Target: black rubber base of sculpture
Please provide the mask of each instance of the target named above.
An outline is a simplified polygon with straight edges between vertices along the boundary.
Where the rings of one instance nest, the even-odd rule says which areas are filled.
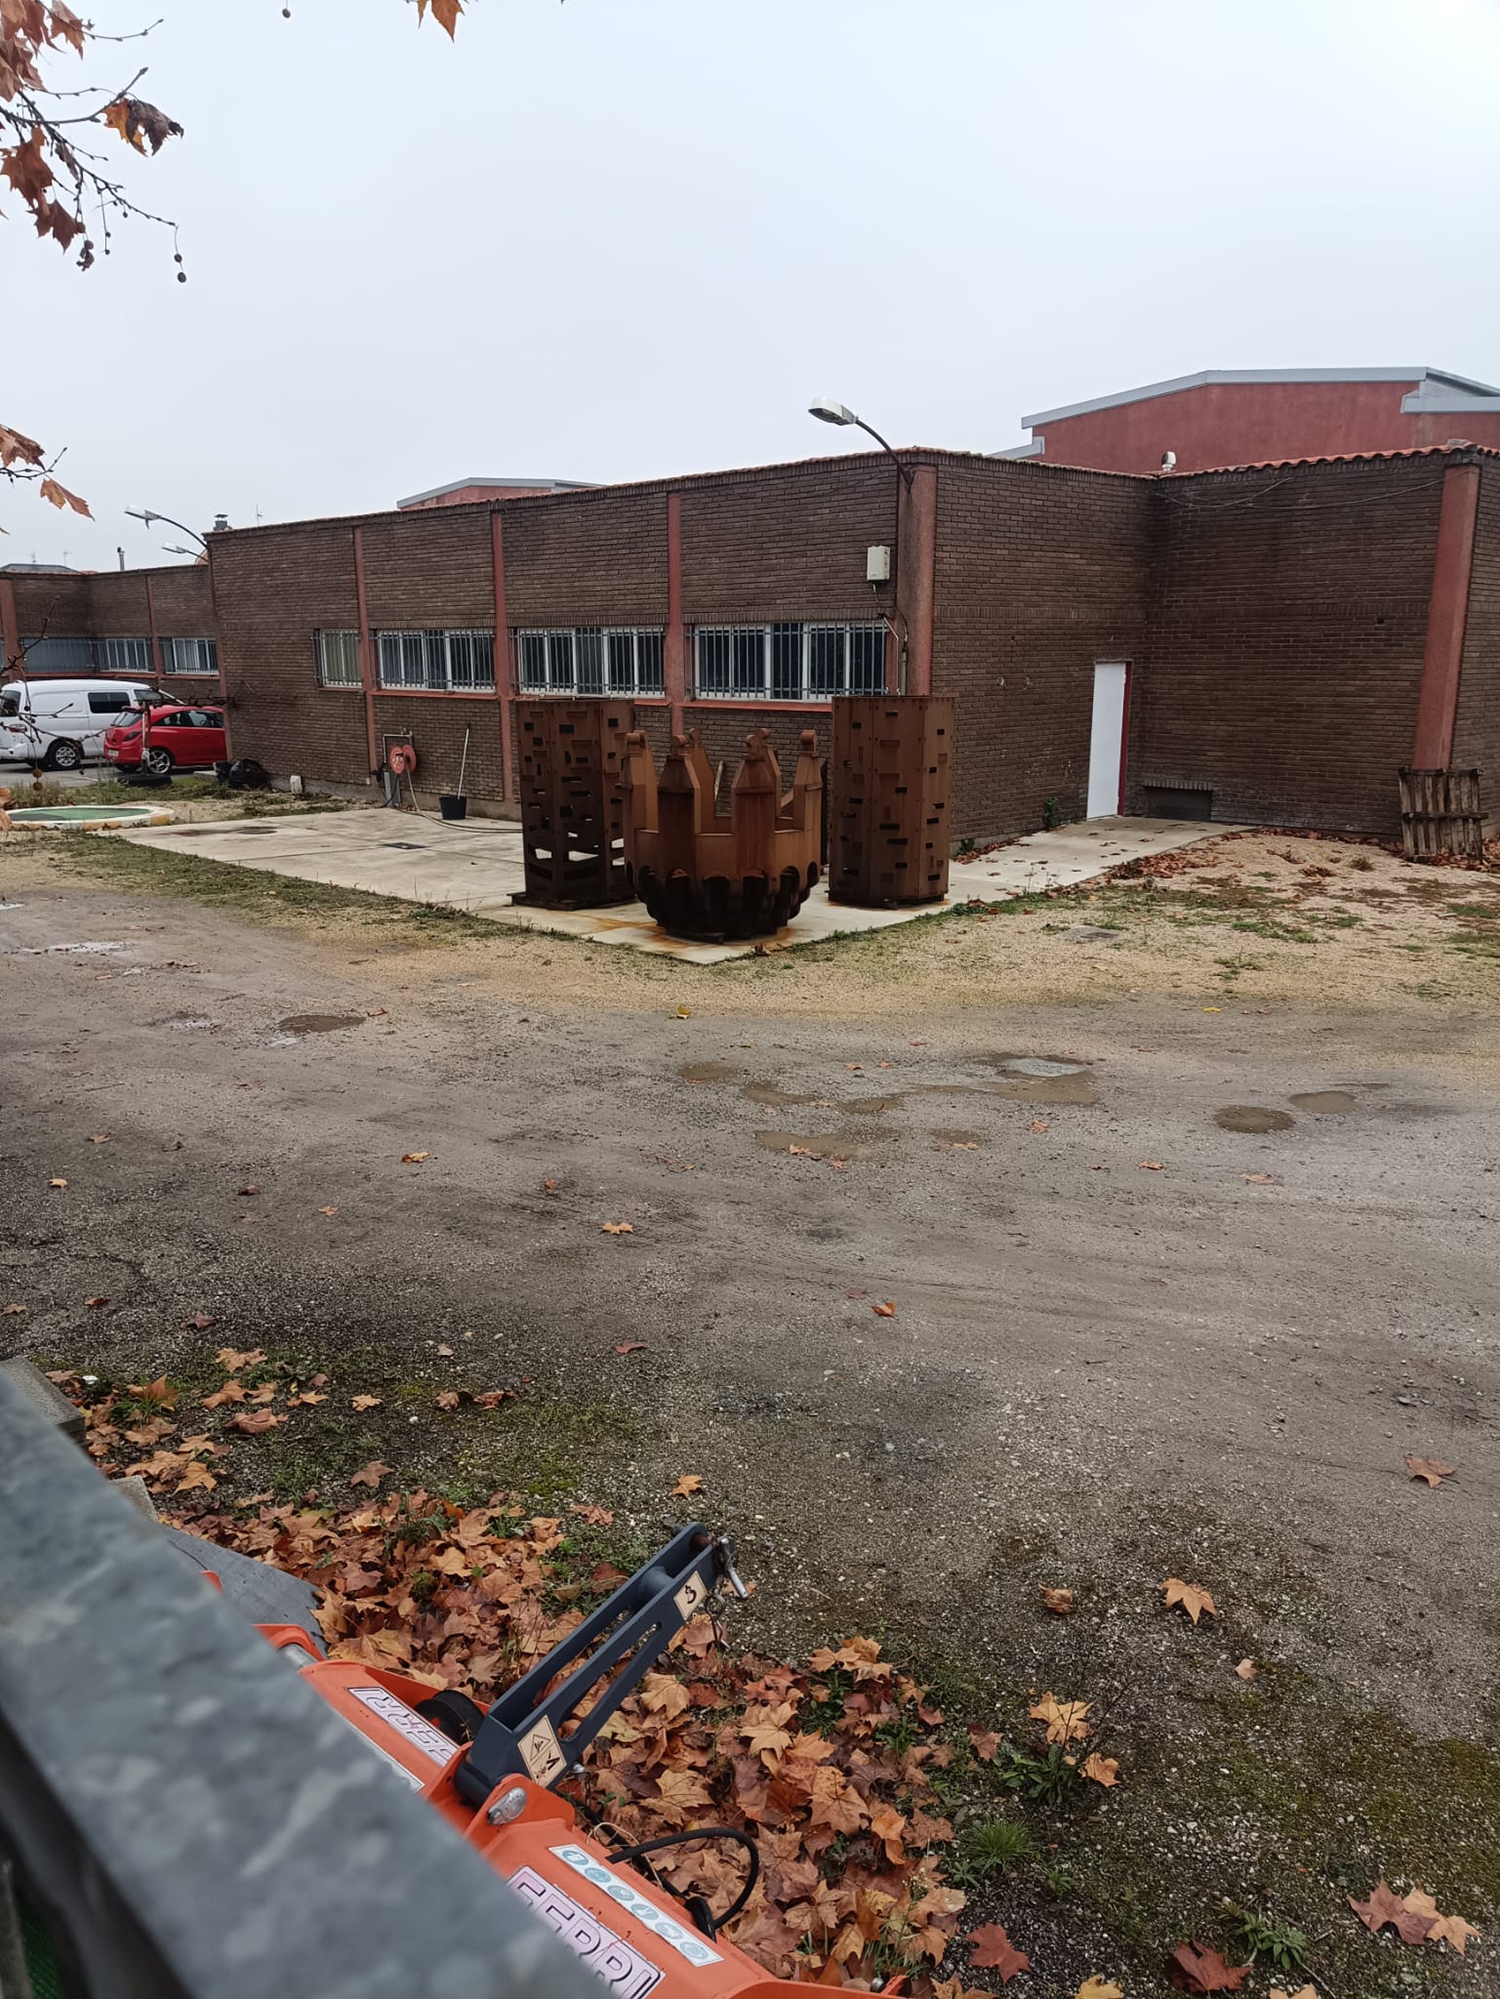
[[[774,934],[796,915],[819,877],[816,866],[803,878],[796,869],[786,869],[775,883],[756,875],[737,882],[720,876],[698,881],[681,875],[662,880],[650,868],[637,871],[634,888],[655,921],[671,935],[696,942],[725,942]]]

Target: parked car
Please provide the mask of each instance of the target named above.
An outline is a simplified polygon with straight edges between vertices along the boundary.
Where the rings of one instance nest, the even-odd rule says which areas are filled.
[[[104,757],[123,771],[144,769],[153,776],[169,776],[173,771],[207,769],[227,758],[223,710],[215,707],[199,708],[170,703],[150,708],[145,753],[142,757],[143,711],[138,708],[125,712],[104,734]]]
[[[56,678],[22,678],[0,684],[0,763],[39,764],[53,770],[74,770],[106,754],[105,741],[112,720],[148,701],[161,701],[161,692],[144,682],[102,678]]]

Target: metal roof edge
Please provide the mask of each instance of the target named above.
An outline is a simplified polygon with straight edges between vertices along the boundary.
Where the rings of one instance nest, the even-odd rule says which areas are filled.
[[[1486,385],[1447,372],[1424,367],[1386,368],[1229,370],[1204,371],[1021,417],[1021,421],[1027,428],[1209,385],[1267,384],[1275,383],[1410,382],[1420,385],[1430,379],[1464,387],[1478,393],[1500,393]]]
[[[514,477],[487,477],[469,476],[407,496],[395,502],[397,511],[469,487],[493,487],[534,489],[542,491],[560,491],[585,490],[594,483],[550,478]]]

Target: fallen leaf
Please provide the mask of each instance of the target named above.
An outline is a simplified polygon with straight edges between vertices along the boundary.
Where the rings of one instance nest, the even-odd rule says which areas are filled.
[[[437,1354],[442,1357],[453,1357],[455,1350],[450,1346],[446,1344],[439,1344],[436,1349]]]
[[[1201,1945],[1194,1940],[1181,1945],[1171,1953],[1167,1963],[1169,1982],[1178,1989],[1199,1994],[1238,1990],[1253,1968],[1252,1964],[1229,1967],[1219,1952]]]
[[[1257,1677],[1258,1669],[1252,1659],[1244,1658],[1235,1668],[1236,1675],[1244,1681],[1248,1682]]]
[[[616,1236],[634,1232],[633,1225],[628,1222],[607,1221],[601,1225],[601,1231]]]
[[[215,1316],[200,1311],[184,1322],[185,1327],[196,1330],[205,1330],[213,1326],[216,1322]]]
[[[669,1496],[691,1496],[702,1488],[704,1481],[700,1474],[680,1474]]]
[[[289,1396],[287,1404],[288,1408],[318,1404],[328,1399],[327,1394],[311,1391],[304,1391],[298,1394]]]
[[[68,1185],[67,1179],[62,1177],[54,1177],[49,1180],[49,1187],[53,1189],[65,1189]]]
[[[461,1400],[459,1393],[451,1390],[439,1392],[435,1399],[437,1408],[450,1412],[458,1408]]]
[[[993,1731],[982,1730],[970,1725],[968,1732],[971,1747],[982,1762],[992,1762],[1003,1738]]]
[[[557,1195],[559,1183],[556,1177],[549,1177],[543,1180],[542,1190],[545,1195]]]
[[[877,1069],[884,1070],[891,1070],[895,1065],[889,1060],[882,1060],[876,1063]]]
[[[103,1307],[109,1304],[110,1298],[106,1295],[99,1295],[86,1298],[84,1302],[87,1308],[93,1309]]]
[[[1207,1013],[1219,1013],[1223,1010],[1217,1006],[1206,1006],[1201,1010]]]
[[[259,1185],[242,1185],[237,1191],[240,1197],[252,1197],[260,1194],[262,1190]]]
[[[1098,1753],[1091,1753],[1081,1766],[1083,1775],[1104,1788],[1113,1788],[1118,1782],[1118,1759],[1101,1757]]]
[[[229,1380],[217,1391],[202,1399],[200,1406],[209,1409],[215,1409],[227,1403],[239,1403],[244,1401],[246,1392],[239,1380]]]
[[[260,1405],[273,1401],[279,1388],[275,1382],[263,1384],[249,1392],[247,1399],[253,1404]]]
[[[1409,1908],[1402,1898],[1397,1897],[1382,1877],[1367,1902],[1362,1903],[1348,1896],[1348,1904],[1373,1935],[1386,1926],[1394,1927],[1405,1942],[1417,1946],[1425,1941],[1434,1924],[1433,1916]]]
[[[1448,1943],[1462,1956],[1466,1954],[1467,1939],[1480,1935],[1480,1931],[1459,1915],[1439,1915],[1424,1941],[1430,1943]]]
[[[1164,1170],[1164,1162],[1149,1160],[1143,1160],[1137,1163],[1141,1170],[1159,1171]]]
[[[615,1515],[608,1509],[596,1505],[575,1503],[569,1507],[570,1513],[582,1519],[586,1524],[607,1527],[614,1523]]]
[[[1079,1988],[1075,1999],[1124,1999],[1122,1988],[1097,1975],[1086,1980]]]
[[[638,1352],[646,1350],[647,1343],[642,1341],[628,1341],[616,1345],[613,1350],[616,1355],[625,1356]]]
[[[362,1412],[382,1405],[383,1398],[377,1395],[364,1393],[356,1395],[351,1398],[351,1406],[355,1411]]]
[[[3,1309],[3,1316],[12,1316],[24,1314],[27,1308],[24,1304],[17,1302],[6,1303]]]
[[[1165,1594],[1165,1606],[1169,1608],[1180,1603],[1195,1626],[1204,1610],[1217,1617],[1217,1609],[1209,1592],[1199,1586],[1186,1583],[1174,1577],[1168,1579],[1160,1586]]]
[[[508,1400],[517,1399],[515,1390],[507,1389],[500,1389],[476,1394],[473,1398],[477,1405],[488,1409],[493,1408]]]
[[[1039,1593],[1046,1608],[1057,1615],[1064,1616],[1072,1613],[1075,1607],[1074,1590],[1067,1587],[1051,1587],[1038,1585]]]
[[[875,1315],[888,1318],[896,1316],[896,1306],[894,1301],[873,1302],[871,1309]]]
[[[109,1141],[111,1134],[107,1133],[97,1133],[90,1135],[90,1142],[96,1145],[100,1145]]]
[[[262,1434],[286,1422],[287,1418],[269,1409],[259,1409],[248,1413],[241,1414],[231,1419],[229,1427],[249,1435]]]
[[[164,1375],[144,1385],[127,1384],[128,1393],[142,1403],[155,1407],[173,1408],[180,1397],[180,1390],[170,1385]]]
[[[1456,1469],[1440,1460],[1423,1459],[1407,1456],[1405,1463],[1413,1481],[1425,1481],[1429,1488],[1436,1488],[1446,1478],[1457,1476]]]
[[[262,1349],[253,1349],[242,1352],[226,1347],[217,1351],[215,1358],[218,1365],[228,1374],[235,1375],[250,1367],[264,1363],[266,1356]]]
[[[1033,1120],[1029,1127],[1030,1133],[1040,1135],[1050,1132],[1050,1125],[1047,1121],[1039,1120]]]
[[[1320,1999],[1316,1989],[1311,1983],[1305,1985],[1295,1994],[1287,1994],[1282,1988],[1276,1987],[1271,1988],[1269,1999]]]
[[[198,1488],[209,1490],[215,1489],[217,1481],[202,1461],[195,1458],[187,1467],[182,1478],[173,1490],[179,1493]]]
[[[1275,1176],[1267,1173],[1252,1173],[1242,1175],[1243,1180],[1248,1184],[1261,1185],[1272,1185],[1276,1184]]]
[[[1030,1968],[1030,1958],[1012,1945],[1003,1926],[992,1923],[973,1930],[968,1940],[971,1950],[970,1964],[975,1968],[992,1968],[998,1971],[1002,1984]]]
[[[401,1163],[423,1163],[429,1158],[429,1153],[425,1150],[403,1153]]]
[[[324,1216],[331,1217],[336,1216],[339,1212],[338,1206],[328,1205],[319,1208],[317,1212]]]
[[[845,1069],[851,1072],[858,1073],[862,1071],[863,1065],[857,1062],[846,1062],[844,1065]]]
[[[867,1298],[867,1291],[863,1289],[857,1288],[855,1289],[846,1290],[845,1295],[846,1299],[855,1300],[862,1300]]]
[[[1083,1701],[1058,1702],[1052,1692],[1047,1692],[1028,1711],[1030,1717],[1046,1724],[1046,1739],[1051,1742],[1064,1744],[1071,1741],[1085,1739],[1092,1729],[1086,1718],[1091,1704]]]
[[[365,1485],[374,1489],[384,1477],[392,1474],[393,1468],[379,1461],[372,1461],[349,1478],[350,1485]]]

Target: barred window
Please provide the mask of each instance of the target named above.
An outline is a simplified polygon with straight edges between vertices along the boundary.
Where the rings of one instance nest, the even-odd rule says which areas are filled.
[[[318,682],[325,687],[358,687],[361,683],[358,632],[353,630],[322,630],[315,634]]]
[[[519,631],[517,641],[519,682],[522,692],[582,695],[629,694],[661,694],[664,688],[663,635],[660,630],[631,628],[583,627]]]
[[[22,637],[21,644],[27,670],[36,674],[61,673],[86,675],[95,668],[95,642],[86,637],[59,637],[39,636],[34,638]]]
[[[151,642],[149,637],[135,638],[107,638],[95,641],[99,665],[107,672],[131,672],[149,676],[153,671]]]
[[[701,627],[694,633],[696,694],[700,697],[733,700],[824,701],[843,693],[881,693],[885,686],[885,629],[883,624],[822,624],[774,623],[754,626]]]
[[[493,690],[495,684],[493,631],[478,629],[386,631],[376,633],[379,684],[383,688],[437,691]]]
[[[218,675],[218,665],[216,640],[211,638],[162,638],[160,642],[162,655],[162,670],[164,675]]]

